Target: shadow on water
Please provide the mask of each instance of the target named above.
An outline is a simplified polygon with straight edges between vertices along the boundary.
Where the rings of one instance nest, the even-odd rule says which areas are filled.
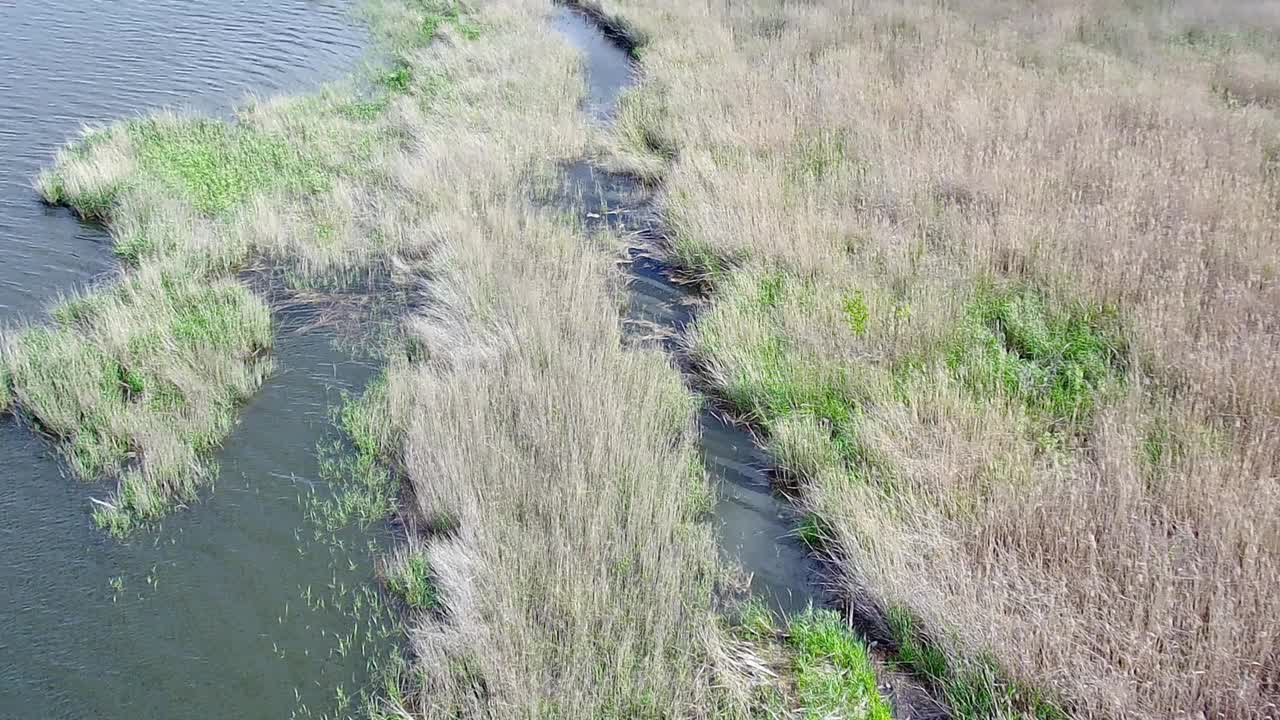
[[[315,444],[332,432],[328,412],[345,391],[359,391],[376,368],[336,349],[325,332],[297,332],[324,323],[310,308],[277,312],[276,371],[251,401],[217,459],[221,470],[196,507],[170,515],[160,526],[119,543],[92,526],[88,496],[103,496],[109,489],[70,478],[48,442],[8,416],[0,421],[0,466],[5,469],[0,512],[0,718],[284,718],[319,714],[333,707],[334,687],[362,685],[367,669],[360,648],[342,654],[334,649],[354,624],[348,610],[333,607],[337,592],[369,581],[368,535],[355,529],[333,538],[314,535],[299,497],[323,491]],[[85,123],[102,123],[160,106],[187,105],[222,114],[244,93],[291,90],[341,76],[365,48],[365,32],[352,22],[346,0],[283,0],[267,4],[245,0],[120,0],[70,3],[0,3],[0,170],[0,312],[8,324],[26,318],[39,321],[50,298],[115,268],[104,228],[78,222],[67,210],[42,206],[29,186],[32,178]]]
[[[707,409],[699,416],[704,463],[719,487],[715,515],[722,557],[738,564],[751,575],[752,593],[768,600],[775,609],[790,614],[819,603],[820,595],[815,583],[818,569],[792,532],[798,521],[793,507],[775,491],[770,478],[771,462],[749,433]],[[700,299],[696,291],[674,280],[672,270],[655,251],[662,233],[649,196],[639,182],[627,176],[605,172],[584,161],[563,168],[567,199],[584,210],[588,228],[608,228],[631,238],[626,268],[629,289],[626,328],[629,338],[658,341],[674,353]],[[587,77],[586,111],[599,123],[609,120],[623,91],[632,83],[633,65],[627,50],[606,36],[593,19],[570,7],[558,6],[552,23],[584,57]]]

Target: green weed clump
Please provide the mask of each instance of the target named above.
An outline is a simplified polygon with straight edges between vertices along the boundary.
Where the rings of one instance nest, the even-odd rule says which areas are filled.
[[[9,341],[3,362],[15,404],[38,427],[55,438],[74,473],[81,478],[117,477],[118,491],[95,511],[96,521],[116,534],[124,534],[136,524],[158,517],[174,504],[194,499],[196,486],[209,475],[208,455],[231,430],[237,407],[255,391],[270,368],[271,324],[268,308],[244,286],[230,279],[204,283],[182,267],[156,266],[122,279],[118,284],[67,298],[52,308],[53,325],[22,330]]]
[[[955,339],[947,351],[947,365],[961,382],[981,397],[1004,396],[1023,404],[1027,409],[1058,426],[1086,423],[1104,395],[1123,382],[1126,346],[1115,310],[1079,303],[1053,308],[1042,294],[1029,287],[995,288],[981,285],[969,307]]]
[[[38,179],[37,186],[49,203],[68,205],[87,218],[107,220],[125,192],[147,187],[147,192],[171,192],[187,200],[197,211],[215,217],[243,204],[251,195],[271,193],[317,194],[329,188],[332,172],[318,156],[308,153],[307,146],[277,134],[242,124],[201,117],[161,113],[89,132],[78,145],[62,153],[56,166]]]
[[[891,717],[889,704],[879,693],[874,670],[865,647],[835,611],[828,610],[810,610],[789,622],[787,643],[795,651],[794,664],[796,689],[800,701],[805,709],[801,717],[814,720],[831,717],[864,718],[868,720],[887,720]]]
[[[760,598],[750,598],[739,606],[733,629],[736,635],[750,644],[754,654],[768,662],[784,679],[757,687],[747,704],[746,715],[750,717],[783,717],[816,720],[835,717],[857,720],[888,720],[891,716],[890,704],[880,691],[874,666],[864,643],[835,611],[813,608],[781,622]]]
[[[385,581],[388,590],[403,601],[411,610],[438,610],[442,607],[440,598],[433,579],[431,565],[422,551],[411,551],[385,571]]]

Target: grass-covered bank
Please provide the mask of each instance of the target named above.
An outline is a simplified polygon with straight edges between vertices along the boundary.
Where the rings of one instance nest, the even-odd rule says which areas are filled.
[[[724,399],[767,433],[811,517],[803,534],[836,563],[853,606],[877,605],[903,665],[931,676],[952,709],[964,717],[1269,717],[1277,705],[1277,584],[1280,580],[1280,495],[1276,491],[1276,211],[1271,149],[1280,126],[1268,97],[1277,68],[1269,14],[1194,2],[1106,4],[779,3],[765,0],[714,6],[637,0],[599,5],[641,34],[643,83],[622,102],[615,150],[635,172],[659,180],[674,260],[709,281],[712,302],[690,335],[690,352]]]

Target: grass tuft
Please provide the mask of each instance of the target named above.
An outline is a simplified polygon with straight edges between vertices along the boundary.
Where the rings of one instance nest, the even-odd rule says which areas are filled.
[[[412,610],[435,611],[442,608],[442,602],[437,590],[429,561],[421,551],[413,551],[406,554],[384,573],[385,582],[388,590],[403,601]]]
[[[863,718],[870,720],[889,720],[891,716],[889,704],[879,693],[875,672],[864,646],[835,611],[812,609],[790,620],[787,633],[787,643],[795,652],[793,663],[798,701],[803,705],[800,717],[815,720],[832,717]]]
[[[238,405],[252,394],[270,368],[271,322],[267,307],[241,284],[227,280],[207,284],[191,276],[185,267],[153,267],[122,279],[118,284],[67,298],[52,309],[55,325],[23,329],[12,338],[4,358],[6,376],[11,379],[13,397],[32,422],[55,438],[74,473],[85,480],[114,475],[120,486],[108,504],[97,507],[94,518],[117,534],[161,515],[174,504],[193,500],[196,486],[211,474],[207,456],[231,430]]]

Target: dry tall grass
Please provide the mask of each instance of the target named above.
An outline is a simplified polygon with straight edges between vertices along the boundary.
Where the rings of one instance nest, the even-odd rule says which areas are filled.
[[[380,227],[387,236],[404,239],[401,263],[423,278],[424,311],[405,320],[407,358],[391,362],[381,402],[387,432],[378,442],[408,480],[400,513],[409,536],[388,576],[411,589],[409,632],[414,664],[402,691],[385,698],[380,713],[398,717],[555,718],[704,717],[714,710],[711,652],[719,631],[710,605],[717,558],[709,527],[694,518],[707,482],[695,454],[694,400],[667,359],[656,349],[628,349],[622,345],[615,246],[589,241],[564,213],[534,209],[531,190],[558,177],[557,161],[583,155],[590,134],[578,105],[584,88],[578,58],[548,27],[549,4],[527,0],[494,0],[473,8],[480,38],[406,50],[399,57],[411,78],[405,95],[389,108],[389,126],[403,144],[389,171]],[[417,27],[414,6],[385,3],[379,12],[408,27]]]
[[[801,477],[805,504],[824,521],[852,592],[869,588],[884,606],[906,606],[960,661],[989,650],[1014,678],[1048,689],[1079,717],[1273,717],[1280,712],[1280,457],[1277,250],[1277,44],[1280,10],[1273,2],[1221,8],[1202,2],[1070,3],[779,2],[768,0],[708,4],[633,0],[604,4],[651,39],[642,52],[645,83],[623,103],[618,147],[638,171],[664,177],[663,204],[677,259],[710,275],[716,303],[695,332],[694,350],[729,398],[772,433],[778,451]]]

